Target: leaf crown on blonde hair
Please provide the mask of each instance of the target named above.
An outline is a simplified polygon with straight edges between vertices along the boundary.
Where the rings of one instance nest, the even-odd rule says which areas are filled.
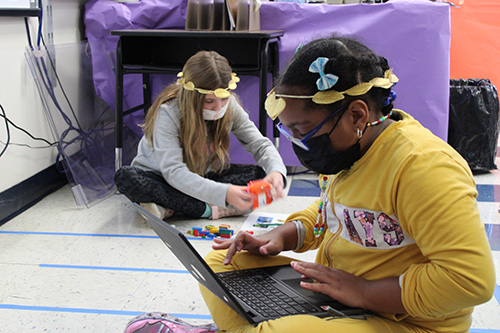
[[[197,91],[202,94],[207,94],[205,95],[213,94],[219,98],[229,98],[230,94],[229,90],[234,90],[237,88],[237,84],[240,80],[236,73],[231,73],[231,79],[228,83],[228,86],[225,88],[218,88],[214,90],[200,88],[196,87],[192,81],[187,81],[185,80],[183,72],[179,72],[177,75],[178,78],[177,83],[187,90],[192,91]]]

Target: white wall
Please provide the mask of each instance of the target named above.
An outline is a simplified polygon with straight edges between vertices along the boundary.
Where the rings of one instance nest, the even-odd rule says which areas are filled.
[[[36,87],[24,58],[25,49],[28,43],[24,21],[23,17],[0,17],[0,103],[3,107],[9,119],[36,137],[41,137],[53,142],[54,140],[45,117],[43,108]],[[33,149],[10,145],[0,160],[0,193],[34,175],[55,163],[55,158],[57,153],[55,148],[43,149]],[[52,0],[54,44],[76,43],[80,40],[79,22],[84,0]],[[42,146],[46,143],[32,140],[27,135],[10,126],[11,142],[28,144],[32,146]],[[38,18],[29,18],[32,41],[36,44],[36,32],[38,25]],[[3,118],[0,118],[0,140],[5,143],[7,136]],[[5,146],[0,143],[0,151]],[[74,59],[76,67],[78,59]]]

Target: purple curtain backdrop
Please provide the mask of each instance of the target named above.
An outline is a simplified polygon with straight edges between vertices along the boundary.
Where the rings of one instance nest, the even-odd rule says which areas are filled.
[[[280,68],[284,67],[299,44],[334,33],[357,36],[377,53],[386,57],[400,81],[394,89],[398,96],[395,105],[413,116],[440,138],[446,140],[448,128],[450,26],[450,9],[447,3],[413,0],[393,0],[382,4],[362,4],[340,5],[263,2],[260,10],[262,30],[284,30],[285,34],[279,41],[280,59]],[[92,55],[94,82],[98,95],[114,108],[115,88],[114,59],[117,37],[109,34],[110,30],[129,29],[139,29],[184,28],[187,0],[144,0],[134,3],[121,3],[104,0],[89,0],[86,4],[84,21]],[[253,122],[258,123],[258,78],[243,76],[237,91]],[[142,83],[139,75],[126,75],[124,81],[125,109],[142,103]],[[253,159],[234,139],[230,150],[232,161],[238,163],[253,163]],[[280,143],[280,152],[287,166],[300,165],[294,154],[290,143],[283,139]],[[171,75],[153,76],[153,97],[167,84],[175,78]],[[142,112],[138,112],[127,121],[136,123],[142,121]],[[272,137],[272,122],[268,118],[268,136]],[[268,87],[270,91],[272,82],[269,75]]]

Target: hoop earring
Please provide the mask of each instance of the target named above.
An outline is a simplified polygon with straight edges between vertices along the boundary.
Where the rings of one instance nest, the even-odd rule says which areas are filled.
[[[358,140],[362,138],[363,134],[363,130],[362,132],[358,127],[357,130],[357,134],[356,132]]]

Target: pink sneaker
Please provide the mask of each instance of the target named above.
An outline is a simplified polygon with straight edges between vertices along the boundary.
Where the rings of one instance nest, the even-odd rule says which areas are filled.
[[[142,314],[132,319],[128,324],[124,333],[209,333],[218,331],[217,327],[214,323],[207,325],[198,325],[200,326],[191,325],[173,316],[166,313],[152,312],[154,313],[148,313]]]

